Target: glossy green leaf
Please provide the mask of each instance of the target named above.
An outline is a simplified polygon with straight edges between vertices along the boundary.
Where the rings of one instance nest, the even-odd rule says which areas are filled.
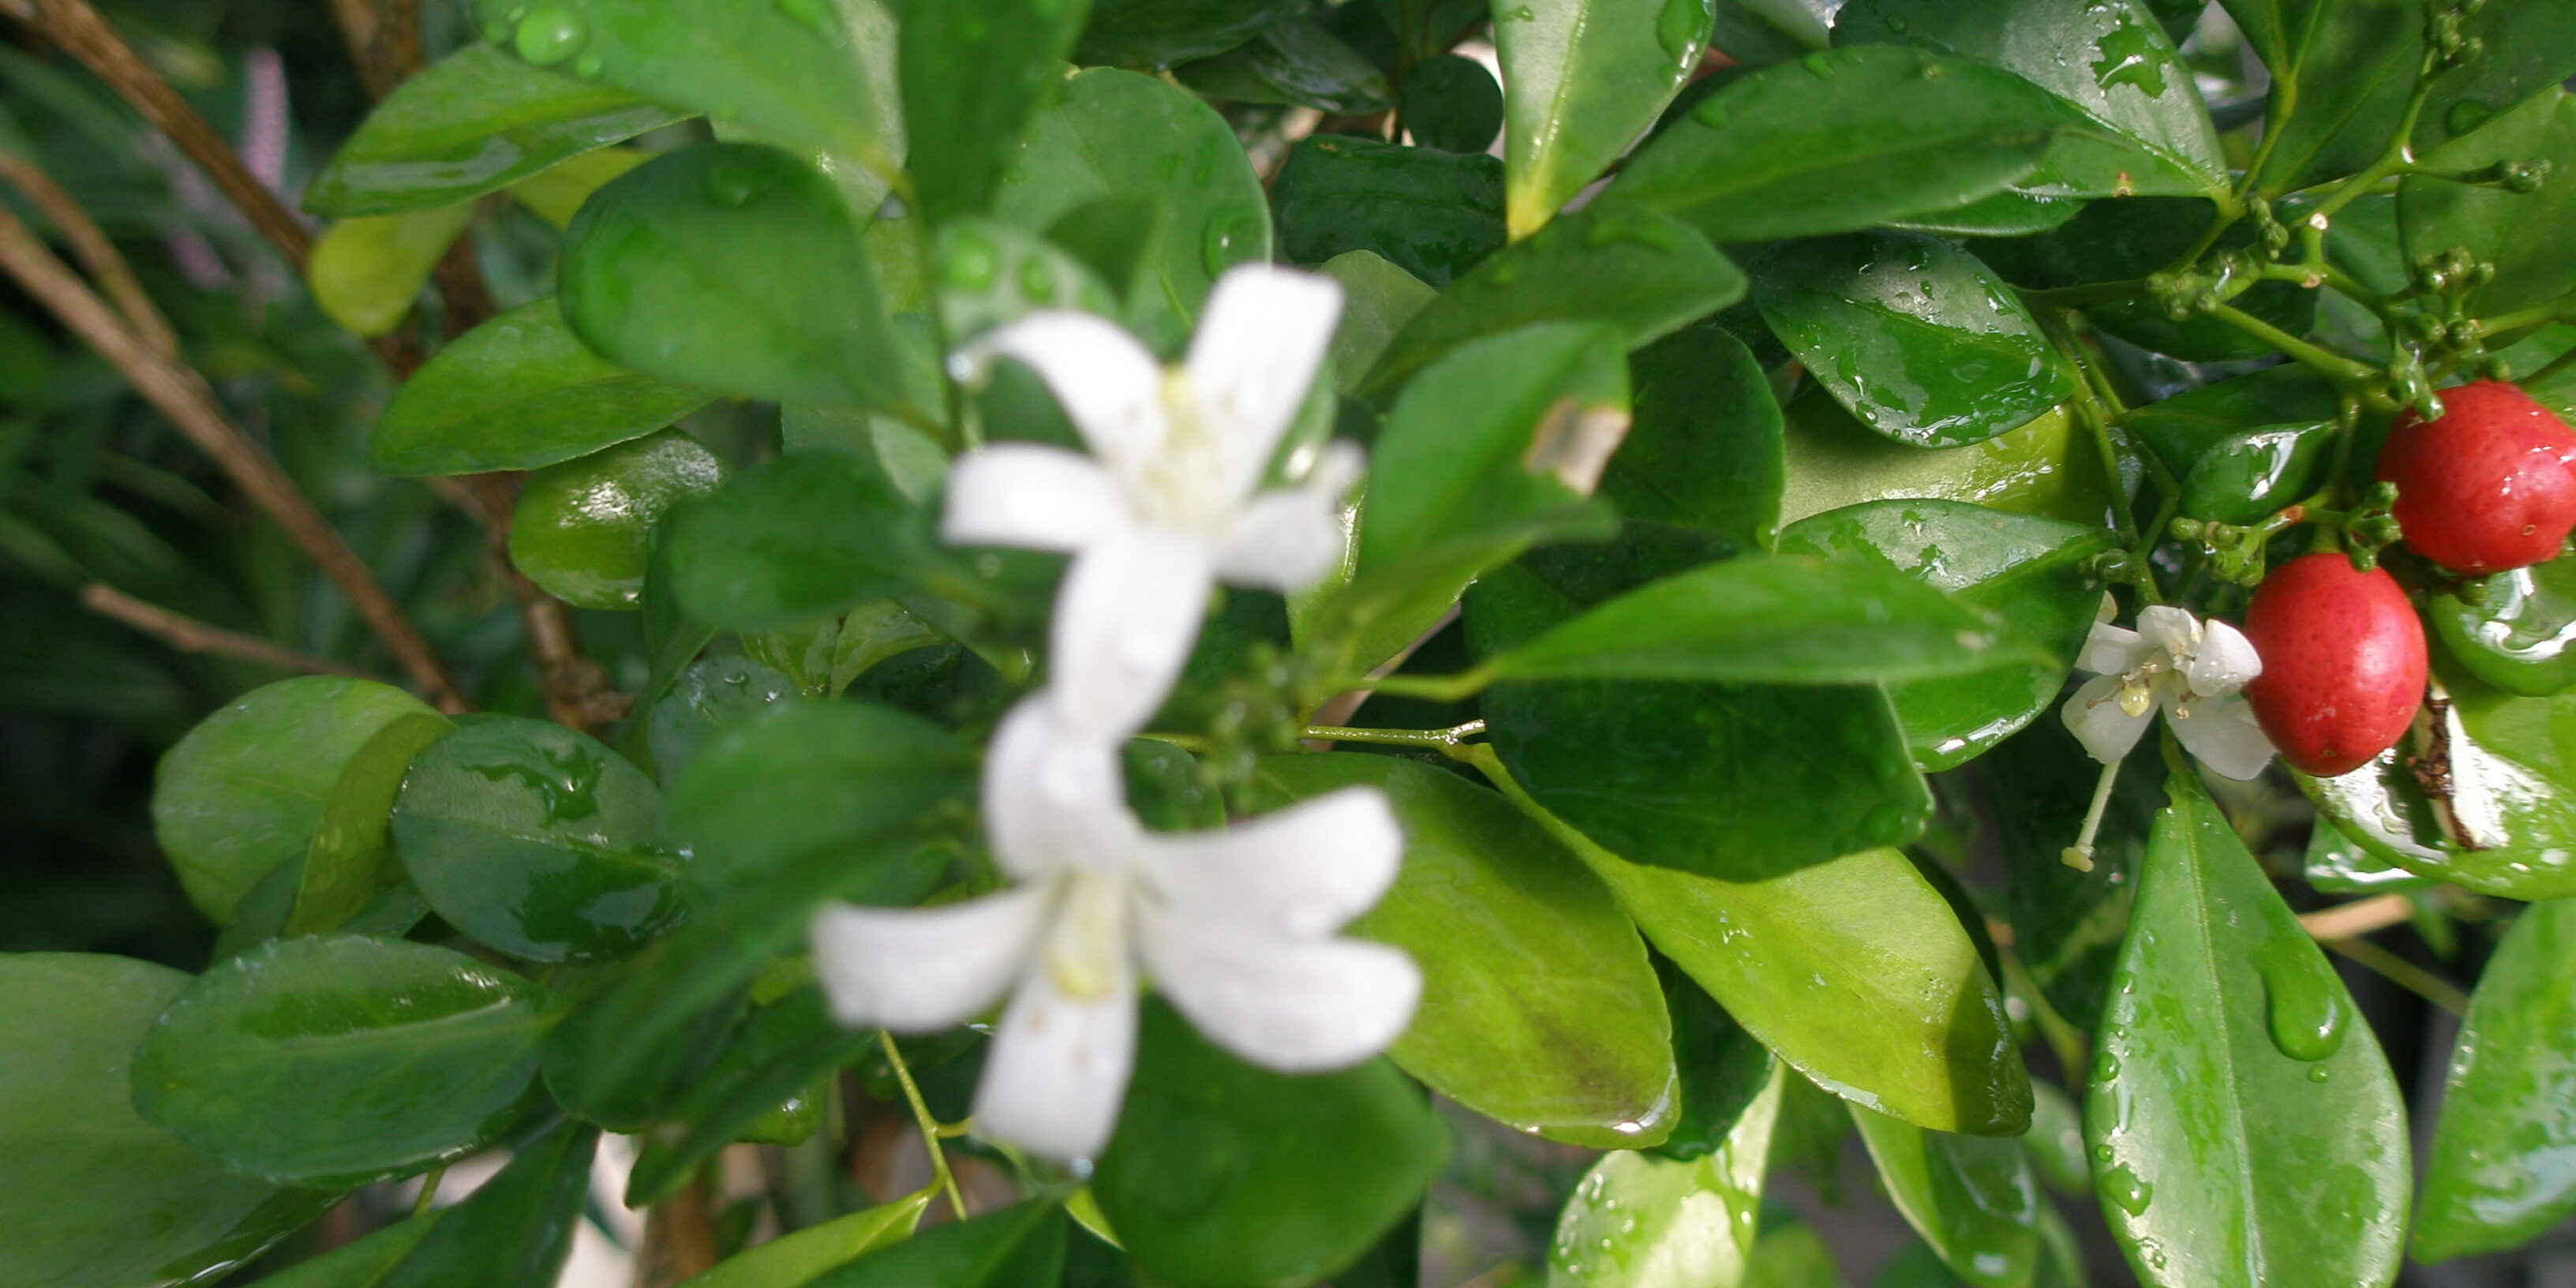
[[[2008,880],[2001,909],[2012,927],[2015,955],[2054,1009],[2078,1030],[2091,1031],[2097,1023],[2128,924],[2139,867],[2155,813],[2163,806],[2161,759],[2149,754],[2126,757],[2095,840],[2094,871],[2082,872],[2062,861],[2063,851],[2076,840],[2103,769],[2065,727],[2060,714],[2050,711],[1982,759],[1977,781],[1992,804],[1996,841]]]
[[[392,814],[392,832],[413,881],[443,918],[476,939],[517,957],[548,962],[618,955],[673,927],[687,912],[676,874],[680,859],[666,848],[661,795],[641,772],[595,740],[568,728],[525,718],[496,716],[476,721],[429,748],[413,761]]]
[[[669,1118],[687,1127],[659,1132],[645,1144],[628,1179],[626,1205],[640,1209],[664,1201],[693,1180],[720,1151],[778,1106],[876,1047],[876,1035],[843,1027],[832,1018],[818,987],[808,985],[758,1009],[727,1041],[724,1052],[668,1111]]]
[[[2300,875],[2312,888],[2325,893],[2374,893],[2387,890],[2410,890],[2428,887],[2437,883],[2396,867],[2342,833],[2330,820],[2321,815],[2314,822]]]
[[[2177,771],[2166,778],[2171,805],[2158,817],[2143,863],[2137,899],[2096,1041],[2084,1112],[2102,1210],[2142,1282],[2155,1286],[2296,1288],[2390,1283],[2399,1267],[2409,1175],[2402,1103],[2385,1056],[2332,969],[2192,774]]]
[[[1900,498],[1941,498],[2095,526],[2108,526],[2115,484],[2089,435],[2079,432],[2061,408],[1983,442],[1939,451],[1925,451],[1890,440],[1865,426],[1819,385],[1812,385],[1785,407],[1784,441],[1786,467],[1781,518],[1792,522],[1820,512],[1869,501]]]
[[[2010,624],[2037,659],[1987,668],[1969,675],[1900,682],[1889,689],[1917,764],[1928,771],[1946,769],[1973,758],[2030,722],[2055,701],[2094,620],[2102,588],[2085,574],[2081,562],[2114,544],[2108,530],[1943,500],[1873,502],[1808,517],[1780,533],[1780,550],[1903,573],[1951,595],[1958,603]]]
[[[1834,685],[1961,675],[2003,663],[2036,660],[2007,623],[1956,600],[1889,563],[1830,562],[1818,557],[1749,555],[1664,578],[1609,600],[1485,662],[1493,677],[1512,680],[1627,679],[1747,684]]]
[[[566,328],[554,300],[546,299],[521,306],[484,323],[438,352],[401,386],[368,438],[369,467],[396,475],[441,475],[542,467],[655,432],[711,401],[711,395],[641,375],[600,357]]]
[[[1366,114],[1386,109],[1394,98],[1380,69],[1311,18],[1293,15],[1273,25],[1234,50],[1176,69],[1177,80],[1211,99],[1307,107],[1333,114]]]
[[[2508,692],[2528,697],[2547,697],[2576,684],[2576,565],[2555,559],[2460,585],[2428,599],[2424,614],[2449,655],[2480,679]]]
[[[1119,308],[1115,295],[1081,260],[1031,232],[990,218],[959,218],[942,225],[937,235],[938,290],[941,319],[952,341],[963,341],[1039,308],[1067,308],[1113,316]],[[871,439],[881,440],[893,433],[919,431],[889,426],[880,433],[872,426]],[[944,468],[946,457],[933,443],[932,450]]]
[[[1773,331],[1835,398],[1878,433],[1916,447],[1948,447],[1980,442],[2031,421],[2074,394],[2075,383],[2008,286],[1974,256],[1945,241],[1918,234],[1883,232],[1786,244],[1757,267],[1756,303]]]
[[[1276,23],[1298,8],[1289,0],[1092,0],[1091,15],[1075,53],[1076,62],[1148,69],[1164,68],[1231,49]]]
[[[2080,1196],[2092,1189],[2091,1165],[2083,1137],[2080,1106],[2053,1083],[2033,1079],[2034,1102],[2032,1127],[2019,1140],[2029,1156],[2034,1174],[2051,1189],[2064,1194]]]
[[[689,880],[712,892],[738,888],[773,870],[825,849],[862,849],[910,829],[925,812],[965,795],[971,782],[974,754],[952,735],[915,716],[886,707],[856,702],[824,704],[790,702],[717,732],[671,783],[672,831],[693,850]]]
[[[1657,209],[1684,219],[1721,244],[1854,231],[1895,219],[1958,207],[1992,195],[2031,172],[2071,117],[2059,100],[2011,73],[1896,46],[1862,46],[1816,54],[1747,75],[1713,94],[1669,125],[1632,156],[1600,200]]]
[[[676,514],[667,536],[678,602],[692,618],[736,629],[759,629],[807,622],[896,591],[915,562],[905,523],[910,505],[885,477],[868,463],[841,452],[807,451],[784,454],[748,471]]]
[[[1634,423],[1601,477],[1599,494],[1625,516],[1703,529],[1749,550],[1770,549],[1777,529],[1784,467],[1780,412],[1761,370],[1745,344],[1715,324],[1702,323],[1665,337],[1629,357]]]
[[[567,1120],[519,1149],[504,1169],[448,1213],[375,1288],[454,1288],[458,1285],[537,1285],[553,1283],[567,1256],[589,1192],[591,1164],[598,1140],[598,1129]]]
[[[1619,328],[1629,348],[1640,347],[1743,296],[1743,275],[1689,226],[1646,210],[1586,210],[1553,222],[1545,231],[1488,257],[1456,280],[1401,331],[1362,385],[1372,398],[1390,393],[1442,355],[1474,339],[1545,321],[1603,322]]]
[[[2047,286],[2140,281],[2165,270],[2197,244],[2216,213],[2211,201],[2194,197],[2149,197],[2094,203],[2035,242]],[[2223,361],[2265,357],[2274,352],[2270,344],[2205,313],[2176,318],[2151,297],[2088,305],[2084,315],[2100,330],[2141,347],[2189,361]],[[2289,281],[2258,281],[2230,300],[2233,306],[2292,335],[2306,335],[2314,325],[2320,292]],[[2256,231],[2250,223],[2238,223],[2214,243],[2220,250],[2260,254]],[[2295,212],[2284,210],[2282,220],[2292,222]]]
[[[2322,482],[2329,464],[2334,431],[2331,423],[2306,423],[2261,428],[2221,440],[2183,477],[2181,514],[2228,523],[2252,524],[2310,496]]]
[[[2336,390],[2330,382],[2294,364],[2285,364],[2203,386],[2132,410],[2126,424],[2143,447],[2155,453],[2176,477],[2186,476],[2211,452],[2230,440],[2268,427],[2332,422],[2338,413]]]
[[[1074,209],[1107,197],[1157,207],[1134,283],[1112,281],[1128,298],[1124,321],[1157,350],[1177,351],[1213,279],[1233,263],[1268,260],[1273,250],[1270,220],[1264,193],[1230,125],[1189,92],[1147,76],[1111,68],[1092,68],[1065,81],[1060,102],[1037,115],[995,198],[994,215],[1032,231],[1044,231]],[[1093,33],[1132,0],[1093,4]]]
[[[1136,1069],[1115,1134],[1091,1181],[1092,1194],[1131,1255],[1149,1272],[1201,1288],[1263,1288],[1327,1277],[1355,1260],[1419,1200],[1448,1153],[1448,1131],[1421,1094],[1392,1065],[1377,1059],[1340,1072],[1292,1076],[1249,1066],[1206,1042],[1165,1004],[1148,1000],[1141,1018]]]
[[[683,119],[680,114],[626,92],[540,69],[488,45],[473,45],[446,56],[407,80],[373,110],[305,191],[304,208],[331,217],[386,215],[453,205],[510,185],[574,157]]]
[[[189,984],[186,974],[133,959],[101,955],[39,953],[0,955],[0,1048],[11,1053],[0,1067],[0,1230],[0,1281],[53,1288],[113,1288],[217,1278],[332,1203],[331,1195],[289,1189],[225,1167],[135,1114],[129,1091],[129,1060],[156,1014]]]
[[[899,61],[910,170],[924,210],[935,220],[979,212],[987,206],[1025,126],[1062,83],[1061,69],[1090,7],[1082,0],[1023,0],[967,5],[915,1],[901,5]]]
[[[1348,933],[1404,948],[1425,974],[1423,997],[1410,1026],[1388,1053],[1398,1066],[1454,1101],[1517,1130],[1594,1148],[1634,1148],[1654,1143],[1671,1128],[1676,1106],[1671,1034],[1664,999],[1637,933],[1600,882],[1502,798],[1436,769],[1379,755],[1276,756],[1263,762],[1262,782],[1286,799],[1300,799],[1359,782],[1385,791],[1406,836],[1405,859],[1396,883]]]
[[[1969,1136],[1925,1130],[1854,1105],[1851,1114],[1893,1203],[1954,1273],[1976,1288],[2022,1288],[2030,1283],[2039,1250],[2038,1222],[2041,1199],[2021,1142],[2015,1139]]]
[[[650,712],[646,742],[655,779],[667,787],[673,785],[704,745],[727,726],[752,718],[768,706],[797,697],[798,687],[791,678],[760,662],[745,657],[713,657],[694,662],[681,672]]]
[[[2415,732],[2371,763],[2333,780],[2295,779],[2340,830],[2374,854],[2418,875],[2513,899],[2541,900],[2576,896],[2576,749],[2576,692],[2541,698],[2519,697],[2489,686],[2437,652],[2434,669],[2448,708],[2427,705],[2435,723],[2434,739]],[[2446,809],[2437,809],[2425,793],[2427,776],[2447,787]]]
[[[1841,1288],[1842,1282],[1832,1253],[1811,1228],[1792,1219],[1763,1232],[1749,1256],[1742,1288]]]
[[[1062,1273],[1067,1225],[1061,1205],[1045,1200],[1031,1200],[961,1222],[939,1226],[878,1249],[845,1266],[808,1281],[808,1288],[912,1288],[916,1285],[936,1285],[940,1288],[1010,1288],[1057,1283]]]
[[[1292,262],[1312,265],[1355,250],[1371,251],[1429,285],[1441,287],[1504,245],[1501,164],[1489,156],[1400,146],[1351,135],[1316,135],[1293,148],[1270,189],[1282,254]]]
[[[507,546],[513,565],[545,591],[579,608],[626,611],[640,607],[653,526],[681,501],[713,491],[724,475],[721,462],[690,436],[674,428],[542,469],[527,477],[512,514]]]
[[[1604,1155],[1585,1175],[1560,1214],[1548,1254],[1548,1283],[1556,1288],[1674,1288],[1743,1285],[1760,1214],[1765,1167],[1786,1072],[1774,1066],[1762,1091],[1740,1116],[1718,1150],[1687,1162],[1622,1150]]]
[[[1345,251],[1322,264],[1320,270],[1342,285],[1345,303],[1326,357],[1338,392],[1349,395],[1403,326],[1438,294],[1435,289],[1372,251]]]
[[[2064,5],[2053,0],[1852,0],[1835,17],[1836,45],[1882,42],[1917,46],[1947,56],[1975,60],[2019,74],[2068,103],[2089,125],[2062,135],[2040,166],[2017,185],[2022,190],[2047,196],[2124,196],[2148,194],[2203,194],[2227,190],[2230,179],[2216,133],[2188,67],[2142,0]]]
[[[233,1166],[279,1180],[345,1184],[409,1172],[487,1143],[509,1125],[535,1073],[536,1050],[549,1017],[545,992],[524,979],[431,945],[346,935],[277,940],[213,967],[170,1002],[134,1055],[134,1104],[147,1118]]]
[[[1714,1000],[1667,959],[1658,959],[1657,972],[1663,981],[1671,1023],[1682,1105],[1669,1137],[1648,1152],[1666,1158],[1685,1161],[1709,1155],[1725,1144],[1731,1131],[1770,1083],[1776,1062],[1769,1051],[1732,1019]]]
[[[559,276],[562,317],[589,346],[622,365],[655,377],[742,396],[831,405],[885,405],[903,391],[893,339],[859,240],[859,227],[830,180],[783,151],[749,144],[708,144],[667,153],[600,188],[567,231]]]
[[[343,768],[323,806],[307,844],[290,914],[280,929],[286,935],[314,934],[334,929],[361,913],[370,903],[407,879],[393,846],[388,817],[408,766],[421,750],[454,731],[454,722],[436,714],[418,713],[396,717],[360,747]]]
[[[1745,66],[1763,66],[1789,60],[1829,46],[1835,0],[1715,0],[1715,26],[1709,44]]]
[[[363,337],[389,335],[409,311],[439,260],[473,219],[474,207],[470,202],[392,215],[339,219],[315,241],[303,270],[315,302],[334,322]]]
[[[804,153],[823,152],[864,169],[883,173],[901,158],[898,112],[890,66],[894,35],[890,15],[870,0],[803,0],[789,4],[745,4],[730,0],[559,0],[531,5],[518,0],[474,0],[473,13],[485,39],[540,67],[558,67],[670,106],[711,116],[730,133]]]
[[[2495,278],[2471,291],[2467,301],[2473,314],[2486,316],[2550,303],[2576,290],[2576,269],[2562,252],[2570,229],[2576,227],[2576,184],[2566,177],[2576,172],[2576,97],[2553,89],[2423,158],[2424,166],[2444,173],[2475,172],[2504,162],[2548,167],[2535,190],[2522,193],[2425,177],[2408,178],[2400,187],[2397,207],[2404,250],[2410,260],[2460,248],[2475,261],[2495,265]],[[2570,37],[2576,38],[2576,22],[2567,22]]]
[[[2565,984],[2576,967],[2576,905],[2552,900],[2525,908],[2482,970],[2452,1057],[2432,1141],[2413,1247],[2416,1256],[2431,1261],[2522,1246],[2576,1210],[2576,1178],[2556,1163],[2576,1141],[2576,1004]]]
[[[434,1209],[414,1217],[398,1220],[349,1243],[343,1244],[256,1281],[255,1288],[373,1288],[418,1245],[446,1214],[446,1210]]]
[[[1656,119],[1700,63],[1714,19],[1709,0],[1536,0],[1496,11],[1494,36],[1504,80],[1511,86],[1506,96],[1507,219],[1514,238],[1524,238],[1541,228],[1566,200],[1592,181]]]
[[[927,1187],[911,1195],[845,1215],[752,1247],[681,1283],[683,1288],[799,1288],[853,1259],[908,1238],[934,1193]]]
[[[651,158],[652,154],[633,147],[610,147],[573,157],[508,186],[512,197],[559,230],[567,228],[592,193]]]
[[[154,834],[194,903],[219,924],[226,923],[246,890],[305,846],[346,763],[378,732],[398,717],[431,712],[415,698],[386,684],[335,677],[306,677],[272,683],[245,695],[197,725],[163,758],[156,775],[152,806]]]
[[[1397,103],[1397,128],[1415,144],[1456,153],[1486,155],[1504,125],[1505,96],[1493,73],[1476,59],[1450,52],[1423,59],[1405,72]]]

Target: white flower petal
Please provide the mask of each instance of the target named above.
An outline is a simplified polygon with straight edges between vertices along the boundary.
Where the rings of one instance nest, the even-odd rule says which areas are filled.
[[[2182,670],[2193,692],[2201,697],[2218,697],[2236,693],[2262,673],[2262,662],[2250,640],[2236,627],[2223,621],[2212,619],[2206,622],[2202,640]]]
[[[1133,1066],[1138,1004],[1131,968],[1121,954],[1113,989],[1089,999],[1071,998],[1057,988],[1043,967],[1030,970],[998,1023],[973,1106],[976,1134],[1058,1159],[1094,1158],[1109,1142]]]
[[[1376,903],[1396,877],[1402,850],[1402,832],[1382,791],[1354,786],[1306,800],[1223,831],[1148,835],[1140,861],[1167,914],[1193,923],[1232,926],[1261,937],[1321,939]]]
[[[2138,633],[2147,645],[2177,659],[2188,658],[2201,641],[2200,620],[2186,610],[2168,605],[2154,605],[2140,610],[2137,619]]]
[[[1307,489],[1271,491],[1252,500],[1228,532],[1216,558],[1216,576],[1225,583],[1288,592],[1306,589],[1341,562],[1343,537],[1338,500]]]
[[[2062,709],[2062,719],[2094,759],[2105,764],[2115,763],[2127,754],[2152,721],[2153,707],[2133,717],[2122,710],[2116,698],[2121,682],[2118,676],[2106,674],[2084,684],[2067,700]]]
[[[1340,285],[1328,276],[1249,263],[1227,271],[1212,289],[1185,362],[1188,384],[1203,431],[1212,436],[1218,456],[1221,494],[1229,500],[1249,496],[1309,390],[1338,320],[1342,302]]]
[[[1122,477],[1132,477],[1166,448],[1171,426],[1163,401],[1163,372],[1151,353],[1127,332],[1098,316],[1070,311],[1043,311],[1029,314],[970,343],[961,354],[979,366],[1004,355],[1027,364],[1044,379],[1089,447]]]
[[[991,1005],[1025,965],[1043,927],[1048,901],[1042,888],[1023,887],[955,905],[923,909],[864,908],[835,902],[818,910],[808,922],[815,971],[836,1020],[851,1027],[881,1027],[899,1032],[930,1032],[956,1025]]]
[[[2076,663],[2078,669],[2097,675],[2119,675],[2143,663],[2153,652],[2152,646],[2145,643],[2137,632],[2098,621],[2092,626]]]
[[[1150,912],[1140,918],[1139,942],[1150,973],[1161,993],[1211,1040],[1247,1060],[1285,1072],[1310,1072],[1345,1067],[1381,1051],[1405,1030],[1420,996],[1421,973],[1406,953],[1386,945],[1349,939],[1302,942],[1246,934],[1227,925]]]
[[[1061,448],[1033,443],[999,443],[960,456],[947,477],[941,536],[954,544],[1002,546],[1055,551],[1076,551],[1133,524],[1132,512],[1115,479],[1094,460]]]
[[[2187,751],[2213,772],[2230,779],[2244,781],[2258,777],[2276,752],[2257,722],[2249,705],[2242,697],[2230,696],[2171,701],[2166,708],[2170,725]]]
[[[1196,641],[1214,579],[1214,553],[1205,541],[1164,531],[1132,530],[1105,538],[1076,559],[1059,592],[1051,631],[1048,686],[1066,734],[1119,740],[1141,728],[1163,703]]]
[[[1004,871],[1024,879],[1077,869],[1124,867],[1140,845],[1144,831],[1127,807],[1117,739],[1072,736],[1065,731],[1051,693],[1042,692],[1021,701],[998,726],[988,749],[981,786],[981,808],[994,858]]]

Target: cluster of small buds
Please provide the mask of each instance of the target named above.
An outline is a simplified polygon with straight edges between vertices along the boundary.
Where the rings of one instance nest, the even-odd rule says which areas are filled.
[[[2249,587],[2262,581],[2266,565],[2266,541],[2278,529],[2305,518],[2296,505],[2254,526],[2244,526],[2177,516],[2168,529],[2175,539],[2199,543],[2209,562],[2212,575],[2223,581]]]
[[[2355,570],[2366,572],[2376,567],[2382,550],[2403,540],[2403,530],[2392,512],[2397,496],[2395,483],[2381,481],[2374,484],[2364,495],[2361,507],[2352,513],[2344,525],[2346,535],[2345,550]]]
[[[2484,8],[2486,0],[2448,0],[2432,8],[2427,20],[2426,40],[2433,52],[2436,68],[2441,69],[2456,67],[2473,59],[2484,51],[2483,40],[2462,30],[2467,19]]]

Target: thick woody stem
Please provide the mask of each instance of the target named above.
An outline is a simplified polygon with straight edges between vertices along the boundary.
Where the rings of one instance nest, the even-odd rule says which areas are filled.
[[[424,637],[376,580],[364,562],[253,438],[230,419],[197,372],[154,348],[122,323],[116,313],[14,216],[0,208],[0,268],[115,367],[130,384],[276,522],[339,588],[430,703],[448,712],[465,710],[464,700]]]
[[[119,310],[128,329],[160,355],[176,359],[181,347],[174,331],[152,303],[110,240],[67,193],[29,161],[0,151],[0,178],[23,193],[64,238],[89,274]]]
[[[157,638],[180,651],[223,656],[293,672],[375,678],[361,668],[300,652],[259,637],[217,627],[130,596],[103,583],[92,582],[79,593],[82,606]]]

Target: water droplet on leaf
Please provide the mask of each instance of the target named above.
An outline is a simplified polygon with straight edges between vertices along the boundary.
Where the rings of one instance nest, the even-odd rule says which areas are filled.
[[[705,172],[704,181],[709,198],[719,205],[737,208],[747,206],[758,197],[767,185],[767,178],[753,161],[727,154],[712,161]]]
[[[953,288],[966,291],[979,291],[991,282],[997,266],[996,252],[991,243],[979,234],[969,230],[959,232],[950,243],[943,258],[942,267],[944,279]]]
[[[530,11],[519,21],[513,36],[513,48],[523,60],[538,66],[552,66],[571,58],[587,40],[588,32],[579,15],[567,9],[545,6]]]
[[[2286,1057],[2306,1061],[2322,1060],[2334,1054],[2342,1044],[2349,1010],[2337,981],[2307,937],[2284,933],[2273,936],[2257,948],[2255,964],[2264,986],[2267,1028],[2275,1047]]]
[[[2140,1177],[2126,1164],[2120,1164],[2109,1169],[2100,1176],[2099,1185],[2103,1195],[2132,1217],[2142,1216],[2152,1201],[2153,1186]]]

